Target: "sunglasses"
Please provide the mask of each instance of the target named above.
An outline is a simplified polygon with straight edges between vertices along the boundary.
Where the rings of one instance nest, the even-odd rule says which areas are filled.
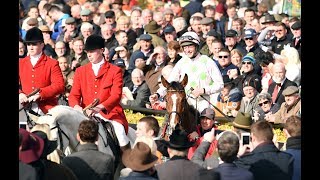
[[[260,106],[262,106],[264,104],[268,104],[270,102],[268,101],[264,101],[264,102],[257,104]]]
[[[253,63],[249,61],[247,62],[242,62],[242,64],[251,64]]]
[[[246,38],[243,40],[253,40],[252,36],[251,38]]]
[[[224,55],[226,56],[218,56],[218,58],[223,59],[221,58],[225,58],[225,59],[229,57],[229,55]]]

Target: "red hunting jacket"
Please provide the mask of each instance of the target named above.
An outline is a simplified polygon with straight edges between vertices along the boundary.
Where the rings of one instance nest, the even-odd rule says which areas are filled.
[[[125,116],[123,109],[120,104],[120,101],[122,93],[122,84],[123,80],[122,75],[122,70],[118,67],[109,63],[110,62],[105,62],[101,67],[97,76],[95,76],[92,67],[91,63],[81,66],[77,68],[74,77],[74,82],[70,94],[68,98],[69,106],[74,107],[76,104],[84,108],[93,102],[97,97],[100,101],[99,104],[103,104],[106,110],[100,112],[101,115],[107,119],[116,121],[120,123],[124,126],[126,133],[128,132],[128,123]]]
[[[35,89],[40,88],[40,100],[37,101],[39,107],[46,115],[47,111],[58,104],[57,95],[58,95],[64,92],[64,81],[62,73],[57,61],[47,56],[43,53],[36,64],[33,68],[30,60],[30,56],[27,56],[19,61],[19,84],[20,82],[19,94],[23,93],[27,95],[34,91]]]

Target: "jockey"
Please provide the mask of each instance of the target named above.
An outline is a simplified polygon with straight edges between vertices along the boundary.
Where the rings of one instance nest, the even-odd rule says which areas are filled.
[[[179,38],[179,42],[183,50],[184,54],[181,59],[177,62],[172,71],[168,80],[169,82],[174,81],[179,81],[184,77],[184,73],[188,75],[188,82],[185,88],[186,93],[189,97],[187,102],[192,105],[200,112],[209,106],[209,97],[211,94],[218,93],[222,90],[223,86],[223,81],[221,73],[216,64],[212,59],[205,55],[203,55],[199,52],[200,40],[199,36],[194,32],[186,32]],[[163,97],[166,92],[165,91],[161,92],[157,92],[158,94],[151,95],[150,98],[152,100],[158,100],[159,96]]]
[[[120,104],[120,101],[122,93],[122,69],[106,61],[103,55],[104,47],[104,39],[98,35],[90,35],[85,42],[85,49],[90,63],[77,68],[74,77],[74,82],[69,97],[69,106],[81,111],[87,106],[91,104],[95,99],[99,98],[99,105],[85,111],[89,115],[94,115],[112,123],[121,148],[123,150],[130,148],[130,143],[127,136],[128,130],[128,123],[123,110]]]

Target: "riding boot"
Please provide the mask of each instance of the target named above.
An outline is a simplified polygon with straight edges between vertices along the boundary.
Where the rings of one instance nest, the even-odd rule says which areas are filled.
[[[123,153],[126,149],[127,150],[131,148],[130,143],[130,142],[124,146],[121,146],[120,148]]]

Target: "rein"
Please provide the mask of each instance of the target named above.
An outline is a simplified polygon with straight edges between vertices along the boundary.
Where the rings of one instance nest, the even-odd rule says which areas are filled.
[[[70,140],[70,139],[67,135],[61,128],[59,124],[59,123],[56,122],[56,126],[51,128],[50,130],[54,130],[56,128],[58,129],[58,133],[60,144],[60,149],[63,153],[63,144],[62,133],[68,140],[69,142]],[[77,142],[79,143],[75,146],[77,147],[80,142]]]

